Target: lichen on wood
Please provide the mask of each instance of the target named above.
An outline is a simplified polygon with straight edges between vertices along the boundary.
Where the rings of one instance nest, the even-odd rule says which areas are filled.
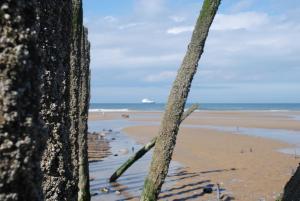
[[[141,200],[146,201],[156,201],[168,172],[169,165],[172,158],[173,151],[176,143],[176,139],[180,123],[180,121],[185,105],[193,78],[197,70],[199,60],[203,52],[206,39],[212,22],[220,4],[221,0],[204,0],[203,6],[192,35],[191,41],[188,47],[187,51],[172,87],[161,124],[155,146],[151,164],[149,173],[145,181]]]

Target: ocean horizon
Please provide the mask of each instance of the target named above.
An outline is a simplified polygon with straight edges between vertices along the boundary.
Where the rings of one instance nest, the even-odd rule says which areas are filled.
[[[199,110],[223,110],[227,111],[234,110],[248,110],[253,111],[257,110],[262,111],[300,111],[300,103],[195,103],[199,105]],[[115,112],[138,111],[164,111],[166,103],[148,103],[150,104],[144,103],[92,103],[91,102],[89,112]],[[189,108],[193,103],[187,103],[185,108]]]

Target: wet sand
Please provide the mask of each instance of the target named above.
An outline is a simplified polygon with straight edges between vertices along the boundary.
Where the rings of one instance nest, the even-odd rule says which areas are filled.
[[[91,133],[88,133],[88,158],[89,162],[93,162],[100,161],[105,158],[111,155],[110,149],[109,142],[102,134],[101,132],[95,132]]]
[[[161,200],[211,200],[216,198],[216,192],[208,195],[202,195],[203,186],[220,184],[223,200],[236,200],[249,201],[262,199],[269,200],[274,200],[282,190],[284,185],[299,162],[300,159],[292,155],[280,153],[277,150],[281,148],[291,147],[292,145],[281,141],[236,134],[236,132],[224,131],[208,128],[194,128],[183,126],[180,130],[174,155],[174,160],[179,162],[185,166],[174,175],[178,177],[175,185],[162,194]],[[252,112],[246,111],[242,112],[230,111],[225,112],[221,111],[201,111],[193,114],[183,123],[186,125],[231,126],[241,130],[243,127],[250,128],[285,129],[300,131],[299,121],[296,120],[295,116],[299,116],[300,112]],[[123,129],[128,135],[132,137],[140,143],[146,143],[158,133],[158,125],[149,125],[147,126],[135,126]],[[127,112],[130,116],[129,121],[141,122],[147,124],[151,122],[159,123],[161,115],[159,112]],[[110,113],[104,118],[122,118],[120,113]],[[97,120],[103,118],[101,114],[93,115]]]
[[[151,159],[152,152],[147,153],[139,162],[135,164],[118,179],[117,182],[109,183],[108,180],[115,170],[125,162],[133,152],[141,148],[141,145],[120,131],[121,128],[127,125],[132,125],[128,120],[104,120],[102,121],[89,121],[89,129],[91,132],[89,135],[89,157],[90,161],[89,165],[90,177],[91,178],[90,185],[91,194],[93,195],[91,200],[95,201],[126,200],[139,200],[139,198]],[[166,190],[174,186],[178,177],[176,174],[181,170],[181,165],[173,161],[172,162],[170,168],[170,177],[168,177],[163,188],[164,191],[170,192]]]

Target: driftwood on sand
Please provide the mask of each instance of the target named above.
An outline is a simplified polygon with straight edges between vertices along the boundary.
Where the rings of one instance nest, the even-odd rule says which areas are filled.
[[[115,182],[126,170],[132,166],[135,162],[141,158],[149,151],[154,147],[155,143],[157,138],[155,136],[154,138],[140,149],[124,163],[112,174],[109,181],[111,182]],[[191,113],[197,109],[198,109],[198,105],[197,104],[193,104],[186,112],[185,111],[181,118],[181,122],[185,120]]]

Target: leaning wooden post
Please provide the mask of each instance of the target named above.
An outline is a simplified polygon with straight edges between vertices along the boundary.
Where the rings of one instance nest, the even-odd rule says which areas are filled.
[[[138,160],[141,158],[149,151],[154,147],[157,137],[154,137],[153,139],[144,146],[132,156],[115,171],[111,176],[109,181],[111,182],[115,182],[122,174]],[[181,122],[186,118],[194,111],[198,108],[198,104],[194,104],[182,115]]]
[[[149,173],[145,181],[143,192],[141,198],[142,201],[153,201],[157,200],[159,194],[162,186],[167,175],[174,148],[176,143],[176,139],[179,128],[181,118],[185,105],[193,78],[196,72],[199,60],[202,54],[209,29],[220,4],[221,0],[205,0],[203,4],[202,10],[196,24],[188,49],[171,90],[165,112],[161,124],[153,155]]]

